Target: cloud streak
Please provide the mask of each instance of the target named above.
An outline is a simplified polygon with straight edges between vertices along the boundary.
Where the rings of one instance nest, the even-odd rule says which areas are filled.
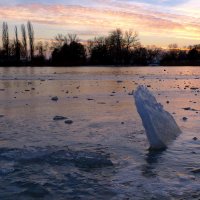
[[[152,39],[156,44],[156,38],[158,37],[179,39],[197,40],[200,32],[200,27],[199,18],[189,15],[183,15],[180,10],[185,8],[183,7],[177,8],[173,11],[177,10],[176,14],[172,12],[171,13],[157,9],[153,9],[150,5],[139,3],[128,2],[123,4],[119,1],[114,3],[110,1],[105,0],[102,7],[94,7],[76,5],[50,4],[20,4],[12,6],[0,6],[0,18],[6,20],[16,22],[20,22],[30,20],[34,23],[44,26],[43,30],[38,31],[44,31],[44,37],[51,37],[44,28],[51,29],[55,29],[58,33],[61,28],[64,29],[76,32],[86,37],[91,37],[104,34],[118,27],[124,29],[124,30],[131,29],[138,31],[143,38],[149,41]]]

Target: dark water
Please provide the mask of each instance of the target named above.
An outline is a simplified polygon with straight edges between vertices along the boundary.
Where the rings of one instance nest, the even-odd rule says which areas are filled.
[[[198,88],[193,91],[192,87],[200,87],[200,68],[184,67],[164,68],[160,67],[156,68],[139,67],[129,68],[108,68],[100,67],[97,68],[0,68],[0,199],[114,199],[168,199],[200,199],[200,173],[194,173],[193,170],[200,168],[200,135],[199,113],[200,107]],[[136,88],[138,84],[148,85],[151,90],[168,111],[172,113],[183,132],[179,138],[165,151],[159,152],[149,152],[147,139],[140,119],[136,111],[131,91]],[[55,115],[64,116],[73,121],[73,124],[66,124],[63,120],[53,121]],[[58,96],[57,102],[51,100],[52,96]],[[182,120],[183,116],[188,118],[187,122]],[[185,107],[189,107],[194,110],[184,110]],[[198,140],[192,140],[195,136]]]

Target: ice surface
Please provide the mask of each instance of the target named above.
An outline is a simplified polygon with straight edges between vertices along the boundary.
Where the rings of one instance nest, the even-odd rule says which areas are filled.
[[[163,149],[167,147],[169,143],[175,139],[181,132],[180,128],[179,128],[171,114],[163,109],[163,106],[159,103],[158,103],[156,99],[150,91],[144,86],[139,86],[134,94],[135,102],[137,109],[138,112],[142,120],[143,125],[146,131],[147,137],[149,141],[151,150],[152,149]]]
[[[113,67],[102,67],[0,67],[0,116],[0,131],[0,199],[22,199],[26,200],[35,199],[85,199],[89,200],[98,199],[130,199],[139,200],[156,199],[160,200],[181,199],[200,199],[200,175],[191,171],[200,167],[200,139],[199,113],[182,109],[188,107],[199,110],[199,93],[184,87],[189,86],[200,87],[200,80],[195,78],[200,77],[200,67]],[[136,90],[137,85],[149,85],[161,94],[156,101],[163,102],[173,99],[168,105],[170,111],[175,112],[180,126],[185,134],[181,134],[167,152],[146,152],[145,147],[145,139],[146,135],[142,134],[141,125],[138,121],[139,115],[130,102],[130,96],[126,94],[133,89]],[[66,125],[64,121],[58,122],[53,121],[53,116],[65,116],[74,121],[74,125]],[[51,100],[52,95],[59,98],[57,103]],[[182,120],[184,116],[188,118],[186,122]],[[87,101],[88,97],[96,101]],[[199,140],[192,140],[195,136]],[[114,90],[114,96],[110,96]]]

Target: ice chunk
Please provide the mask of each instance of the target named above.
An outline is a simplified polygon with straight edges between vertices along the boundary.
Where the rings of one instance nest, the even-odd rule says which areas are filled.
[[[181,132],[180,128],[179,128],[171,114],[163,109],[163,106],[159,103],[158,103],[156,99],[150,91],[144,86],[138,86],[137,90],[135,91],[133,95],[135,99],[135,103],[137,108],[137,110],[142,120],[143,125],[146,131],[147,137],[149,141],[151,150],[152,149],[163,149],[167,147],[169,143],[175,139]]]

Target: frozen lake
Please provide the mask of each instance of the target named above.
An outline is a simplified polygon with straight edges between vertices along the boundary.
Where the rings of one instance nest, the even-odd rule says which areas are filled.
[[[200,168],[200,67],[126,67],[122,68],[110,67],[79,67],[75,68],[47,67],[43,68],[31,67],[24,68],[16,67],[11,68],[5,67],[0,69],[0,199],[80,199],[111,199],[115,200],[122,199],[144,200],[155,199],[169,200],[174,199],[200,199],[200,173],[191,172]],[[131,92],[139,85],[146,85],[151,92],[155,95],[158,101],[163,104],[165,109],[171,113],[182,130],[181,134],[166,151],[158,152],[148,152],[149,146],[141,120],[137,112]],[[56,116],[63,116],[73,121],[71,125],[62,120],[52,120]],[[51,101],[53,96],[58,96],[58,101]],[[182,119],[187,116],[187,120]]]

